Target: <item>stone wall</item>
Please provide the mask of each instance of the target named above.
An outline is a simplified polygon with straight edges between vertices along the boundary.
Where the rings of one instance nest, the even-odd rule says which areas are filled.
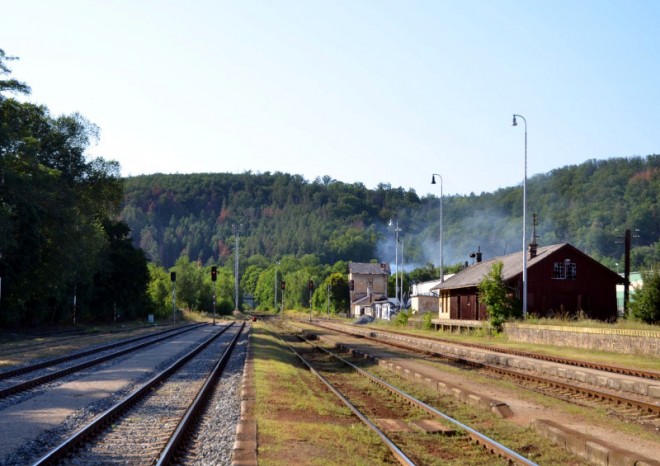
[[[597,328],[584,328],[506,323],[504,327],[504,331],[510,341],[591,349],[628,354],[650,355],[660,357],[660,331],[619,329]]]

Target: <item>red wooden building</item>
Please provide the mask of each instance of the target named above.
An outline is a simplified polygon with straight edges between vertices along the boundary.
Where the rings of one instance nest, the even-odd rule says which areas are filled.
[[[623,282],[623,278],[568,243],[529,249],[527,264],[527,314],[543,317],[562,315],[574,315],[581,310],[587,318],[609,321],[617,320],[616,284]],[[485,306],[479,302],[478,285],[496,261],[503,262],[502,277],[506,285],[517,298],[521,299],[522,289],[522,252],[494,258],[469,266],[432,289],[439,291],[440,301],[440,318],[464,320],[483,320],[487,318]]]

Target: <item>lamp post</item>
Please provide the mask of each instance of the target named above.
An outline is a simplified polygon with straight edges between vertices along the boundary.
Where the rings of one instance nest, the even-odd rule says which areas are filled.
[[[394,226],[395,240],[395,299],[399,305],[400,303],[398,298],[399,294],[398,277],[398,250],[399,234],[400,230],[398,224],[398,220],[390,220],[389,226]]]
[[[440,222],[440,232],[439,236],[440,250],[440,283],[444,282],[443,254],[443,186],[442,179],[441,175],[437,174],[433,174],[431,184],[436,184],[435,177],[437,176],[440,180],[440,214],[439,218]]]
[[[523,269],[522,273],[523,287],[523,294],[522,298],[523,302],[523,306],[522,311],[524,320],[527,316],[527,268],[526,233],[526,195],[527,173],[527,124],[526,119],[522,116],[517,114],[513,114],[512,126],[517,126],[516,116],[524,121],[524,169],[523,192],[523,230],[522,237]]]

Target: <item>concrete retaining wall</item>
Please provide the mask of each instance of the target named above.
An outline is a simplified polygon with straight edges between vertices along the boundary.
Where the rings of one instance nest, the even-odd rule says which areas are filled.
[[[510,341],[582,348],[629,354],[635,354],[655,356],[660,356],[660,331],[618,329],[598,328],[583,328],[521,324],[513,324],[507,323],[504,327],[504,331]]]

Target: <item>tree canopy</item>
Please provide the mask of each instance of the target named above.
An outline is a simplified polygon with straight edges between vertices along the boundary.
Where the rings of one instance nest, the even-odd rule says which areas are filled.
[[[52,116],[47,107],[19,101],[6,94],[30,92],[29,86],[13,79],[1,79],[0,84],[0,273],[2,288],[0,322],[19,324],[53,323],[74,318],[74,300],[78,318],[106,316],[111,319],[110,307],[121,309],[122,314],[144,312],[144,300],[134,300],[147,285],[146,258],[134,248],[127,224],[116,219],[124,193],[118,163],[100,158],[88,159],[85,151],[98,134],[98,128],[79,114]],[[6,62],[14,59],[0,49],[0,77],[11,72]]]

